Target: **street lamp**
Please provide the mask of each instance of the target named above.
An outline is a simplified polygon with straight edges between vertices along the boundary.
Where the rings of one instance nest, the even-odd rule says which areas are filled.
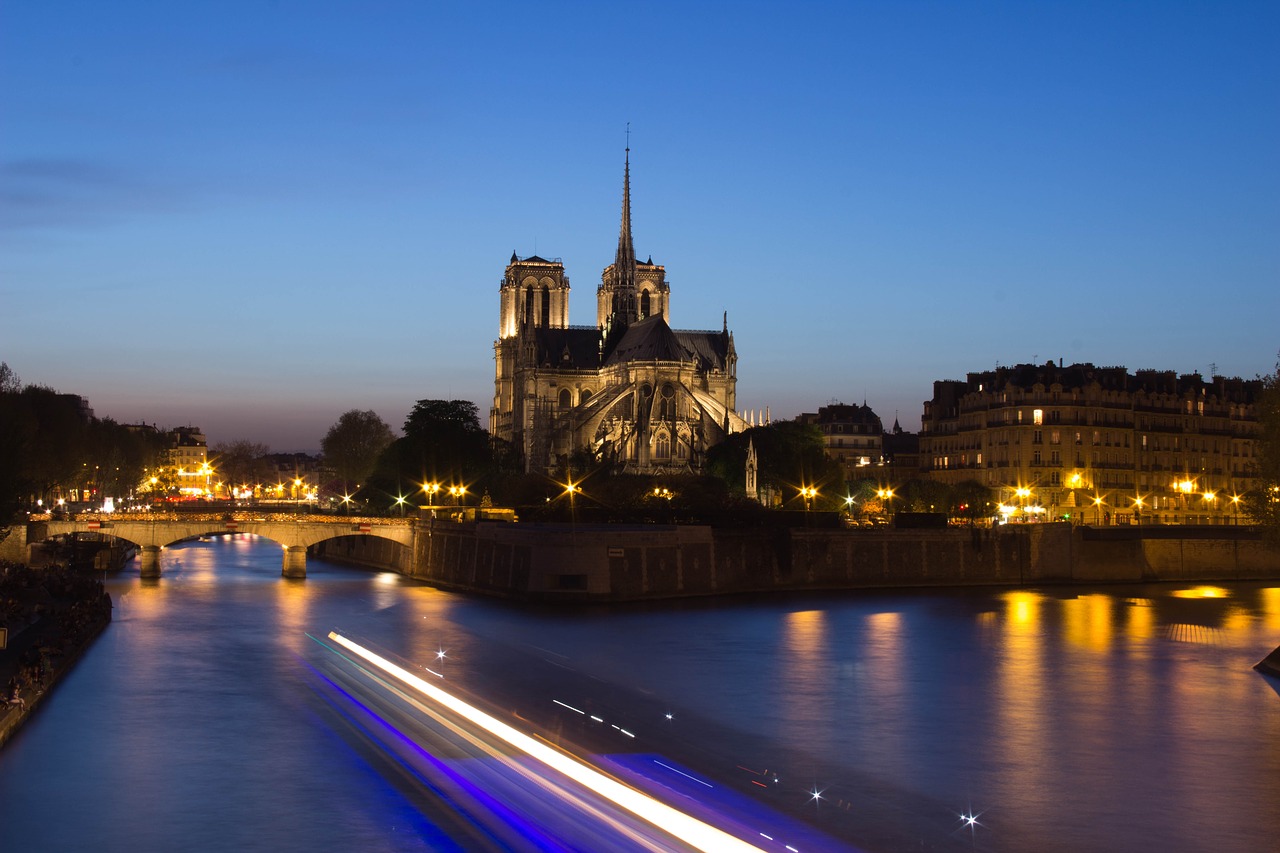
[[[817,496],[818,492],[816,488],[811,486],[800,487],[799,493],[805,500],[806,513],[810,510],[812,500]]]
[[[1019,501],[1019,505],[1023,522],[1027,520],[1026,502],[1032,493],[1030,488],[1022,486],[1015,488],[1015,494]]]
[[[1141,521],[1141,508],[1145,505],[1142,496],[1137,496],[1131,500],[1133,500],[1133,508],[1135,521],[1140,527]]]
[[[1095,494],[1093,501],[1093,506],[1095,509],[1095,525],[1099,523],[1100,519],[1101,507],[1103,504],[1103,499]]]
[[[1241,498],[1240,494],[1233,494],[1230,499],[1232,504],[1233,518],[1233,524],[1238,527],[1238,509]]]

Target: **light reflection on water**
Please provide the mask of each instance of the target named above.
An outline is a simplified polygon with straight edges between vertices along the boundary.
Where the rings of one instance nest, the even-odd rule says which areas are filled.
[[[731,776],[737,764],[781,769],[778,803],[818,785],[840,802],[810,814],[820,827],[873,849],[1087,850],[1269,850],[1280,829],[1280,695],[1250,667],[1280,642],[1280,585],[1229,583],[1210,596],[1194,585],[1032,590],[888,592],[597,608],[582,612],[519,607],[440,592],[386,573],[361,572],[311,560],[306,581],[282,579],[280,547],[242,535],[166,549],[160,581],[141,583],[135,568],[110,581],[117,620],[20,736],[0,754],[0,820],[7,849],[217,849],[408,850],[448,845],[431,826],[442,818],[384,759],[343,736],[306,680],[307,634],[342,628],[371,638],[424,666],[446,649],[445,677],[519,708],[541,709],[549,672],[587,701],[657,703],[675,714],[661,729],[673,749],[695,732],[702,756]],[[972,838],[955,817],[970,808],[983,814]]]

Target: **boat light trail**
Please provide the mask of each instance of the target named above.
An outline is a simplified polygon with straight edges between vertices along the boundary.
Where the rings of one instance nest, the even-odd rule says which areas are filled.
[[[336,632],[330,632],[329,638],[378,668],[420,691],[426,696],[552,769],[573,780],[635,815],[698,849],[711,852],[761,849],[623,784],[520,731],[445,691]]]

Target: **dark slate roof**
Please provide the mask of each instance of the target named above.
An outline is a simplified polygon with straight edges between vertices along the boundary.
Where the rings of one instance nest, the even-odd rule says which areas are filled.
[[[728,333],[709,331],[692,331],[683,330],[674,332],[676,336],[687,350],[698,356],[704,367],[714,369],[724,369],[727,360],[729,339]]]
[[[607,363],[612,364],[630,361],[689,361],[692,355],[682,344],[661,316],[653,316],[632,324],[628,327],[608,358]]]
[[[600,365],[600,332],[593,327],[548,328],[541,327],[534,329],[537,364],[580,369],[597,369]]]
[[[628,327],[606,359],[606,364],[617,364],[632,361],[673,361],[688,362],[696,359],[705,369],[723,369],[728,354],[729,336],[723,332],[672,330],[661,316],[656,315],[634,323]]]

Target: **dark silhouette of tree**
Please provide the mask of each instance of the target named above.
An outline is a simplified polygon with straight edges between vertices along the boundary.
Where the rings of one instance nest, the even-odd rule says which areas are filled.
[[[995,495],[992,489],[976,480],[970,479],[953,485],[950,489],[950,512],[953,516],[965,519],[971,524],[981,519],[992,517],[995,513]]]
[[[396,439],[392,430],[375,412],[368,410],[349,410],[340,416],[339,420],[329,429],[321,442],[322,455],[326,464],[333,469],[338,479],[342,481],[345,493],[349,493],[353,484],[360,484],[370,475],[384,450]]]
[[[758,475],[760,486],[778,489],[787,503],[797,498],[800,487],[811,486],[818,490],[819,495],[813,508],[833,509],[843,505],[844,499],[843,473],[839,463],[826,456],[822,434],[817,426],[790,421],[782,421],[736,433],[710,449],[706,454],[708,472],[723,479],[732,491],[741,493],[745,483],[745,467],[749,443],[755,446],[759,466]]]
[[[421,494],[424,484],[438,484],[443,488],[436,500],[446,500],[449,486],[465,486],[472,495],[484,488],[486,479],[495,471],[494,455],[487,431],[480,426],[477,407],[469,401],[425,399],[416,402],[404,424],[404,437],[390,445],[379,462],[375,479],[377,487],[390,494]]]

